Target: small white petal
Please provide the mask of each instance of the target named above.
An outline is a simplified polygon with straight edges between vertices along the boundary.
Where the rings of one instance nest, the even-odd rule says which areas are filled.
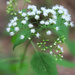
[[[41,22],[40,20],[40,24],[43,24],[46,23],[42,20]]]
[[[22,36],[21,34],[20,39],[24,39],[25,38],[23,34]]]
[[[35,15],[35,19],[38,20],[39,19],[39,15]]]
[[[14,32],[10,32],[10,36],[13,36],[14,34]]]
[[[50,30],[46,32],[47,35],[51,35],[52,33]]]
[[[19,31],[19,27],[15,27],[15,31],[18,32]]]
[[[59,29],[58,25],[55,29],[56,29],[57,32]]]
[[[38,34],[37,32],[36,37],[39,38],[40,36],[39,32]]]
[[[31,29],[31,33],[35,33],[35,29]]]
[[[10,32],[10,28],[6,28],[6,31],[9,32]]]
[[[22,16],[25,17],[26,15],[26,13],[22,13]]]
[[[33,24],[29,23],[31,24],[28,25],[29,27],[30,28],[34,27]]]

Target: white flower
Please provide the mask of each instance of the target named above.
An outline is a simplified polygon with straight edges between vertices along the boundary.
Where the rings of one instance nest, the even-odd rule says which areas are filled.
[[[46,7],[41,7],[41,10],[44,11],[46,10]]]
[[[30,16],[36,15],[35,14],[35,12],[31,12],[29,11],[26,13]]]
[[[50,52],[51,56],[53,53],[51,50]]]
[[[39,15],[35,15],[35,19],[38,20],[39,19]]]
[[[18,13],[21,14],[22,14],[22,10],[20,11],[19,9]]]
[[[28,25],[29,27],[30,28],[34,27],[33,24],[29,23],[31,24]]]
[[[6,4],[9,5],[10,3],[10,1],[7,1]]]
[[[15,22],[14,21],[13,26],[16,26],[17,24],[17,22]]]
[[[57,19],[57,16],[55,15],[53,15],[53,19]]]
[[[57,32],[59,29],[58,25],[55,29],[56,29]]]
[[[40,24],[43,24],[46,23],[42,20],[41,22],[40,20]]]
[[[35,29],[31,29],[31,33],[35,33]]]
[[[12,23],[16,22],[14,20],[10,20],[11,24]]]
[[[41,11],[39,10],[35,13],[40,14],[41,14]]]
[[[28,17],[25,17],[26,22],[28,19]]]
[[[26,15],[26,13],[22,13],[22,16],[25,17]]]
[[[12,23],[8,23],[8,27],[11,27],[12,25]]]
[[[22,24],[26,24],[26,20],[22,20],[21,22]]]
[[[22,36],[21,34],[20,39],[24,39],[25,38],[23,34]]]
[[[45,17],[48,16],[48,13],[44,12],[43,14]]]
[[[15,27],[15,31],[18,32],[19,31],[19,27]]]
[[[6,31],[9,32],[10,32],[10,28],[6,28]]]
[[[61,48],[59,44],[58,47],[59,48]]]
[[[34,5],[28,5],[27,9],[28,8],[29,9],[33,9],[33,10],[38,8]]]
[[[19,19],[16,17],[13,18],[15,22],[16,21]]]
[[[66,25],[64,26],[68,26],[68,22],[63,23]]]
[[[56,10],[59,9],[59,5],[55,5],[57,6],[53,6],[52,9]]]
[[[63,10],[58,10],[58,13],[61,14],[63,13]]]
[[[61,52],[64,52],[62,47],[60,48]]]
[[[38,34],[37,32],[36,37],[39,38],[40,36],[39,32]]]
[[[32,40],[30,39],[32,38],[28,37],[29,40]]]
[[[51,35],[52,33],[49,29],[46,33],[47,35]]]
[[[71,27],[74,27],[74,23],[72,22],[70,22]]]
[[[14,34],[14,32],[10,32],[10,36],[13,36]]]
[[[47,21],[46,20],[45,25],[49,25],[49,22]]]

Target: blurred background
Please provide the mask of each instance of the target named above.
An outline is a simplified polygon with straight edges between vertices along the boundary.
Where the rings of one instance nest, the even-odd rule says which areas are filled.
[[[8,23],[10,18],[12,18],[11,16],[7,15],[6,10],[7,5],[6,4],[7,0],[0,0],[0,75],[17,75],[15,72],[16,67],[14,67],[14,62],[19,61],[19,56],[20,58],[22,54],[25,46],[25,43],[20,45],[14,49],[16,50],[15,51],[11,50],[13,49],[13,44],[11,42],[11,37],[9,36],[5,33],[5,29]],[[45,6],[48,8],[51,8],[52,6],[57,4],[62,5],[69,10],[69,12],[72,16],[71,15],[72,19],[72,20],[74,23],[75,25],[75,0],[31,0],[31,4],[38,6],[38,7]],[[57,64],[58,74],[61,75],[75,75],[75,68],[68,68],[62,67],[58,65]],[[75,62],[75,57],[73,57],[73,56],[70,52],[68,47],[66,45],[62,45],[64,48],[64,58],[72,62]],[[69,40],[75,41],[75,28],[70,28],[69,31],[69,36],[67,36],[71,39]],[[28,55],[28,59],[31,59],[34,53],[34,51],[31,45],[30,44],[26,55],[27,57]],[[32,67],[28,64],[29,65],[25,65],[25,67],[29,67],[26,69],[26,75],[35,75],[31,68]],[[21,9],[22,9],[23,0],[19,0],[18,8]],[[11,60],[13,61],[10,61],[11,57],[13,60],[15,57],[15,61]],[[26,8],[28,4],[26,4],[25,6]],[[28,60],[29,62],[31,61],[29,60]],[[12,66],[9,66],[10,65]],[[31,72],[28,72],[29,71]]]

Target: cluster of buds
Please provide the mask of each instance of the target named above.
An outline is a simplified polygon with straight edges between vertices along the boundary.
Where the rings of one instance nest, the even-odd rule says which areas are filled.
[[[17,13],[16,14],[15,9],[17,6],[16,0],[11,0],[7,1],[6,5],[7,3],[7,8],[6,12],[9,14],[10,13],[12,15],[16,15]]]
[[[50,54],[54,56],[56,61],[58,56],[59,57],[61,61],[63,57],[62,53],[65,51],[63,51],[63,47],[62,47],[58,44],[66,42],[65,41],[65,37],[63,36],[58,38],[56,40],[52,45],[48,46],[47,47],[47,42],[51,41],[49,39],[45,40],[42,41],[44,42],[37,43],[38,47],[41,48],[41,51],[46,51],[46,50],[50,51]]]

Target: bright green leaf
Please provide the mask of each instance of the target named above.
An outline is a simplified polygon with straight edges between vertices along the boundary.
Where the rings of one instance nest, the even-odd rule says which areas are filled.
[[[62,66],[71,68],[75,68],[75,63],[68,61],[64,59],[61,61],[58,59],[56,62],[57,64]]]
[[[51,58],[53,57],[47,54],[41,53],[37,52],[39,53],[36,53],[33,57],[31,61],[31,65],[33,69],[36,73],[38,75],[58,75],[55,62],[53,58]]]
[[[13,49],[13,51],[15,47],[24,42],[28,39],[28,36],[29,38],[31,34],[29,30],[22,30],[18,35],[14,44]],[[26,37],[24,39],[20,39],[20,36],[23,35]]]

